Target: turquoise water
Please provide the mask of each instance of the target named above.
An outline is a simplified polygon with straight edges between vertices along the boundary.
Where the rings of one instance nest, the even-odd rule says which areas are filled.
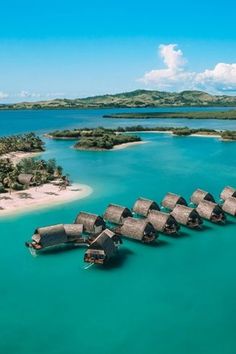
[[[134,109],[117,109],[83,110],[60,110],[28,111],[0,111],[0,124],[1,126],[0,135],[4,135],[16,133],[32,131],[33,130],[42,133],[57,129],[81,127],[88,127],[105,126],[109,127],[128,126],[141,124],[147,126],[187,126],[195,128],[208,127],[214,129],[236,129],[236,121],[216,120],[210,120],[206,121],[202,120],[176,119],[124,119],[120,120],[116,119],[106,119],[102,116],[106,114],[129,112],[175,111],[198,111],[207,110],[211,111],[220,110],[220,111],[234,109],[231,107],[185,108],[177,108],[156,108]]]
[[[147,143],[126,149],[107,152],[81,152],[71,149],[72,141],[47,141],[47,151],[43,154],[45,158],[56,157],[75,182],[87,183],[94,189],[94,193],[85,199],[49,209],[44,209],[0,220],[0,231],[2,242],[0,252],[0,352],[4,354],[74,354],[81,353],[116,354],[120,353],[159,354],[232,354],[236,352],[235,331],[236,257],[236,219],[229,217],[227,225],[217,226],[207,222],[203,231],[193,231],[183,228],[181,238],[160,237],[160,243],[154,246],[147,246],[126,240],[120,250],[119,258],[111,264],[104,267],[94,266],[87,270],[84,269],[83,259],[84,249],[78,249],[32,257],[24,246],[25,240],[29,239],[34,229],[39,226],[61,222],[70,223],[81,209],[101,214],[109,201],[131,206],[139,195],[160,201],[168,190],[180,193],[187,198],[198,187],[209,190],[217,196],[225,185],[236,185],[236,168],[235,163],[236,143],[223,143],[214,138],[172,137],[166,134],[140,134]],[[50,111],[51,121],[41,117],[45,112],[37,112],[39,119],[30,122],[32,130],[42,131],[44,119],[51,126],[59,124],[57,114]],[[18,130],[20,117],[16,116],[8,128],[8,133]],[[60,124],[64,123],[71,113],[66,111]],[[95,112],[89,111],[95,115],[94,122],[101,121]],[[83,124],[83,118],[76,118],[76,124]]]

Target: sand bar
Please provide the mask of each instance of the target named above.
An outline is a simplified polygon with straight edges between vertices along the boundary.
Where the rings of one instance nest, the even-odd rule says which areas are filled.
[[[133,142],[125,143],[117,145],[114,146],[113,149],[109,150],[111,151],[124,149],[129,147],[137,145],[149,143],[146,141],[136,141],[138,142]]]
[[[153,131],[149,130],[151,131],[132,131],[133,134],[134,133],[147,133],[164,134],[169,134],[173,136],[188,137],[196,137],[213,138],[217,138],[221,139],[221,135],[216,133],[217,134],[195,133],[188,135],[179,135],[175,134],[170,130],[163,131],[159,131],[157,130]],[[132,132],[127,132],[127,133],[131,133]]]
[[[0,217],[17,213],[23,213],[28,212],[34,209],[49,207],[54,205],[67,203],[72,201],[81,199],[86,197],[90,195],[93,191],[91,187],[87,185],[79,184],[74,184],[70,186],[65,190],[59,190],[59,187],[52,184],[45,184],[38,187],[32,187],[26,190],[9,193],[0,194]]]

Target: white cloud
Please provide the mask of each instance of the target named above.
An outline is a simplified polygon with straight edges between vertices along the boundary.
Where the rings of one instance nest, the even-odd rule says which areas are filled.
[[[47,99],[52,99],[61,97],[65,97],[65,93],[61,92],[51,92],[43,93],[33,92],[26,90],[22,90],[18,92],[16,92],[6,93],[2,91],[0,91],[0,100],[4,100],[8,102],[13,102],[30,101],[30,102]]]
[[[0,99],[5,99],[9,97],[10,96],[6,93],[2,91],[0,91]]]
[[[219,63],[211,70],[208,69],[203,72],[196,75],[196,83],[214,88],[221,91],[232,91],[236,90],[236,64]]]
[[[187,61],[186,60],[183,56],[183,52],[179,49],[177,49],[177,44],[174,44],[164,45],[163,44],[159,46],[159,52],[161,57],[166,65],[169,69],[170,70],[178,70],[185,65]]]
[[[146,73],[139,81],[143,82],[147,85],[153,86],[158,89],[168,89],[172,90],[189,89],[202,89],[219,92],[226,91],[236,91],[236,63],[234,64],[219,63],[212,69],[207,69],[202,72],[194,72],[188,71],[186,67],[187,61],[184,57],[182,51],[178,49],[176,44],[171,44],[165,45],[163,44],[159,46],[159,54],[167,68],[152,70]]]
[[[63,97],[65,94],[61,92],[55,92],[41,93],[37,93],[24,90],[23,90],[17,94],[17,97],[24,99],[27,98],[25,99],[29,98],[29,99],[50,98]]]
[[[23,98],[40,98],[41,96],[41,94],[27,91],[23,90],[17,94],[18,97]]]

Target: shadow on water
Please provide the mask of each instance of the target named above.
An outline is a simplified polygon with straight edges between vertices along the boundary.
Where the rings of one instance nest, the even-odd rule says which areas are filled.
[[[198,229],[194,229],[194,231],[201,232],[203,232],[211,230],[212,228],[209,224],[205,224],[205,223],[201,226],[202,227]]]
[[[236,218],[235,220],[229,219],[227,217],[226,223],[219,226],[226,226],[224,227],[235,225],[236,223]]]
[[[182,230],[177,234],[164,234],[162,235],[171,239],[179,239],[187,237],[190,237],[190,234]]]
[[[42,256],[55,255],[63,253],[70,252],[78,250],[83,250],[87,248],[85,245],[77,246],[69,245],[66,245],[58,247],[47,249],[46,249],[38,253],[38,255]]]
[[[143,246],[149,247],[158,248],[166,246],[168,246],[171,244],[168,241],[160,239],[156,239],[155,241],[148,244],[143,244]]]
[[[115,268],[122,267],[123,265],[126,261],[128,257],[133,255],[134,253],[133,251],[127,248],[120,248],[116,256],[107,263],[105,264],[101,267],[99,267],[99,269],[104,270],[110,270]]]

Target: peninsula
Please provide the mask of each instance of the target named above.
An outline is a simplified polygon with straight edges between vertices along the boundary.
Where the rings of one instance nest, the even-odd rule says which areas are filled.
[[[57,164],[54,159],[47,160],[31,158],[35,153],[40,155],[44,150],[44,143],[40,138],[33,133],[27,134],[0,138],[0,216],[11,214],[17,212],[21,212],[39,207],[44,207],[48,205],[62,203],[77,199],[83,198],[89,195],[93,191],[89,186],[77,184],[71,184],[68,175],[63,173],[63,168]]]
[[[190,107],[199,106],[204,107],[225,106],[236,107],[236,96],[218,95],[212,95],[202,91],[193,91],[171,92],[148,90],[136,90],[136,91],[114,94],[109,94],[91,97],[70,99],[65,98],[34,102],[25,102],[9,104],[0,104],[0,110],[26,110],[31,109],[35,110],[42,109],[75,109],[98,108],[134,108],[157,107]]]
[[[106,115],[103,116],[103,118],[124,119],[180,119],[207,119],[230,120],[236,120],[236,110],[229,110],[227,111],[196,111],[188,112],[184,111],[180,112],[181,111],[175,112],[145,112],[125,113],[121,113]]]
[[[119,127],[115,129],[107,129],[103,127],[91,129],[92,128],[87,128],[68,130],[55,131],[46,135],[48,137],[57,140],[65,139],[78,140],[74,147],[83,150],[105,150],[117,148],[120,145],[128,143],[134,144],[139,143],[143,143],[142,139],[138,136],[134,135],[128,135],[128,133],[154,132],[159,133],[170,133],[177,136],[209,136],[218,137],[224,141],[232,141],[236,140],[236,131],[221,130],[217,130],[206,128],[193,129],[188,127],[163,127],[159,126],[153,127],[147,127],[140,125],[135,126]]]

